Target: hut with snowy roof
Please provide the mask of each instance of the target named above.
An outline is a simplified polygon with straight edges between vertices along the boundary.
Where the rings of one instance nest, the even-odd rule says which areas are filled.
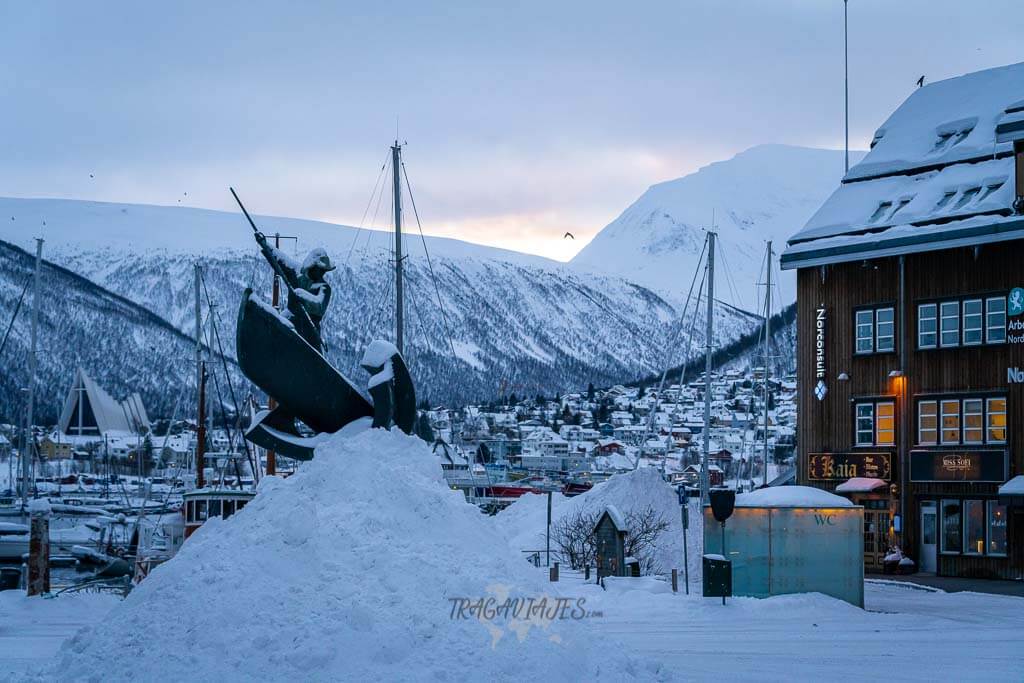
[[[595,524],[593,532],[595,540],[596,552],[597,576],[598,581],[607,576],[626,576],[625,538],[627,531],[625,520],[620,511],[613,505],[608,504],[605,508]]]
[[[878,571],[895,545],[922,570],[942,575],[1017,579],[1024,575],[1024,508],[998,495],[1012,473],[1024,472],[1024,296],[1024,62],[931,83],[915,90],[875,133],[869,153],[846,173],[839,187],[788,243],[781,267],[797,270],[798,482],[851,496],[870,484],[873,497],[864,512],[864,565],[868,571]]]

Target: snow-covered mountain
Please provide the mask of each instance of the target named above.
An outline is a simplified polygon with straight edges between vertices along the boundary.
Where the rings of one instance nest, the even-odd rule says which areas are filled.
[[[749,149],[728,160],[710,164],[690,175],[652,186],[582,250],[570,263],[581,270],[617,275],[660,291],[685,293],[705,240],[705,231],[715,222],[720,250],[716,256],[716,297],[748,310],[757,310],[757,283],[762,282],[766,240],[773,239],[775,255],[781,253],[787,239],[800,229],[838,185],[844,170],[843,151],[776,145],[763,145]],[[795,279],[792,273],[777,273],[773,273],[779,284],[780,305],[795,301]],[[862,158],[863,152],[851,152],[851,165]]]
[[[435,402],[459,402],[510,394],[559,393],[593,383],[625,382],[659,369],[666,361],[666,352],[682,308],[677,295],[658,293],[619,277],[591,274],[545,259],[446,239],[426,238],[437,283],[436,287],[419,236],[408,241],[407,282],[407,353],[419,395]],[[234,320],[242,290],[248,285],[269,294],[269,269],[255,249],[249,228],[240,215],[206,210],[54,200],[0,199],[0,236],[28,249],[35,235],[46,237],[45,257],[134,302],[188,335],[193,329],[192,263],[202,260],[227,356],[233,355]],[[329,277],[335,294],[324,325],[330,359],[359,385],[367,379],[356,363],[365,344],[375,337],[392,337],[392,280],[388,234],[311,221],[257,217],[263,230],[301,236],[299,251],[324,244],[339,267]],[[46,392],[59,396],[77,364],[105,379],[112,394],[155,379],[135,370],[116,376],[125,354],[136,352],[130,344],[95,357],[83,345],[92,324],[64,311],[65,324],[74,326],[76,345],[65,345],[58,336],[49,343],[47,359],[53,365]],[[723,341],[734,339],[758,324],[753,315],[719,306],[718,335]],[[150,398],[154,414],[170,413],[177,375],[167,375],[165,397]],[[0,272],[4,302],[12,301],[20,280]],[[698,333],[691,349],[672,348],[676,361],[686,352],[701,354],[703,339]],[[121,336],[136,334],[132,322],[112,310],[122,321]],[[27,316],[20,316],[14,333],[27,340]],[[11,411],[15,397],[7,390],[0,400]]]

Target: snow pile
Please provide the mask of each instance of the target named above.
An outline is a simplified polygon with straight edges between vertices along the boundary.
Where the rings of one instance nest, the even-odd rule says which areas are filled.
[[[802,486],[781,486],[766,488],[738,495],[735,501],[735,507],[825,507],[829,508],[848,507],[854,507],[853,503],[847,499],[817,488]]]
[[[470,675],[481,680],[603,678],[621,680],[652,673],[634,671],[625,657],[599,650],[588,620],[555,620],[540,624],[497,619],[453,618],[453,599],[553,596],[562,584],[551,584],[494,536],[494,522],[444,484],[438,462],[423,441],[392,430],[345,429],[317,449],[317,457],[288,479],[266,478],[253,502],[229,520],[210,520],[188,541],[176,557],[158,568],[106,619],[67,641],[47,677],[65,680],[461,680]]]
[[[631,512],[639,513],[650,507],[669,524],[668,529],[660,534],[655,544],[653,556],[655,573],[667,574],[676,567],[683,576],[683,533],[681,511],[676,490],[664,480],[657,469],[644,467],[627,473],[614,476],[583,494],[569,499],[559,495],[553,496],[552,513],[553,526],[562,517],[584,511],[599,514],[610,506],[627,518]],[[511,548],[517,551],[545,548],[546,496],[524,496],[496,517],[499,525],[505,532]],[[700,581],[700,558],[703,530],[697,499],[690,501],[690,527],[687,531],[691,581]]]

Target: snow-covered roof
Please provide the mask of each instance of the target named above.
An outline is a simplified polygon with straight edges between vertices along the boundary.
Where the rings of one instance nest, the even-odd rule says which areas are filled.
[[[799,232],[791,237],[782,259],[784,269],[1024,238],[1024,219],[1013,215],[1014,181],[1012,138],[1024,136],[1024,111],[1018,105],[1024,95],[1024,62],[969,74],[930,84],[915,91],[877,131],[871,152],[848,172],[842,183]]]
[[[98,385],[82,368],[78,368],[72,385],[65,400],[59,423],[59,430],[66,435],[73,426],[71,421],[80,400],[87,401],[99,433],[120,432],[131,434],[148,431],[150,427],[149,419],[142,404],[141,397],[136,393],[131,394],[125,401],[119,402]]]
[[[1017,475],[999,487],[998,491],[998,495],[1003,496],[1024,496],[1024,475]]]
[[[823,507],[828,508],[853,507],[853,503],[847,499],[817,488],[804,486],[780,486],[765,488],[738,495],[735,501],[735,507],[803,507],[814,508]]]
[[[886,483],[883,479],[862,477],[853,477],[838,485],[835,490],[840,493],[864,493],[873,491],[876,489],[885,489]]]

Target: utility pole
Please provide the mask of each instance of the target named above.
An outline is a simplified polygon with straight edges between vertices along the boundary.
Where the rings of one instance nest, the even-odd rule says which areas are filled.
[[[848,174],[849,168],[849,99],[848,76],[848,0],[844,0],[844,97],[845,119],[845,170]]]
[[[769,397],[769,375],[771,321],[772,253],[772,241],[769,239],[767,249],[767,276],[766,285],[764,367],[763,377],[764,387],[764,416],[763,439],[763,485],[767,487],[768,441]]]
[[[401,237],[401,147],[397,140],[392,148],[394,222],[395,232],[395,280],[396,302],[395,316],[396,330],[396,346],[399,352],[403,354],[404,308],[403,277],[403,261]]]
[[[716,233],[712,231],[708,233],[707,286],[707,314],[706,337],[705,382],[704,411],[703,446],[703,458],[701,472],[701,497],[702,505],[709,505],[709,462],[711,410],[713,334],[714,324],[713,312],[714,306],[714,262]]]
[[[36,237],[36,254],[34,272],[33,295],[33,304],[31,320],[29,370],[25,429],[23,433],[22,462],[22,494],[23,504],[27,504],[30,487],[34,441],[32,430],[34,419],[34,400],[37,363],[38,316],[40,300],[41,258],[44,240]]]

